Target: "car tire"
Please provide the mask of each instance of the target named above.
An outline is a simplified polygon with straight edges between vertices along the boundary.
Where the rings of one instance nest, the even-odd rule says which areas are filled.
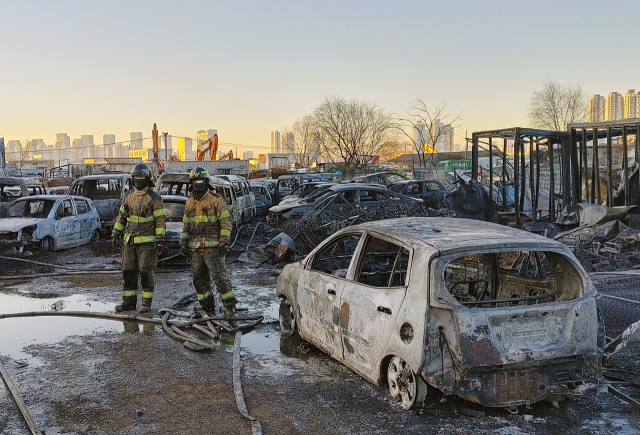
[[[393,356],[389,361],[387,368],[387,380],[391,397],[393,401],[397,403],[404,409],[409,409],[417,405],[421,405],[426,396],[427,390],[427,386],[420,376],[414,373],[407,363],[401,358],[397,356]]]
[[[41,247],[43,252],[53,252],[54,250],[54,241],[49,235],[42,240],[42,244]]]
[[[95,229],[91,237],[90,242],[94,243],[99,241],[100,236],[100,232],[99,229]]]
[[[294,335],[297,331],[297,321],[293,307],[287,299],[283,298],[281,301],[279,311],[279,321],[283,337],[290,337]]]

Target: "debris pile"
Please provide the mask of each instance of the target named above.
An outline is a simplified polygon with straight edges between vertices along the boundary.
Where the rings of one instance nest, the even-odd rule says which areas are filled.
[[[618,220],[599,225],[580,227],[558,234],[555,239],[568,246],[579,260],[587,272],[604,272],[629,269],[640,269],[640,232],[629,227]]]

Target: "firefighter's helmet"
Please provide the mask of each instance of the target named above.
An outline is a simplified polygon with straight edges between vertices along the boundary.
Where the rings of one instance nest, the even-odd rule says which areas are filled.
[[[209,176],[209,175],[206,169],[202,167],[194,167],[196,168],[192,169],[189,175],[189,181],[192,182],[199,179],[204,179],[206,182]]]
[[[130,172],[132,177],[140,176],[144,176],[147,181],[147,185],[152,187],[155,185],[152,181],[152,174],[151,170],[147,164],[143,163],[137,163]]]

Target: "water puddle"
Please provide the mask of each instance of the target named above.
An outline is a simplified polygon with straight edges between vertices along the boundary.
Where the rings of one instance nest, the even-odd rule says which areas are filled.
[[[275,332],[263,333],[257,331],[253,331],[243,335],[241,343],[243,348],[247,348],[254,353],[267,353],[280,351],[280,334]]]
[[[37,360],[24,351],[25,347],[34,344],[50,344],[59,342],[70,336],[119,331],[123,331],[123,322],[119,322],[100,319],[64,317],[25,317],[23,318],[10,318],[0,319],[0,353],[17,360],[28,359],[30,364],[38,364]],[[44,298],[40,295],[23,295],[15,293],[0,293],[0,314],[7,314],[40,311],[86,311],[103,312],[112,310],[112,304],[108,304],[91,300],[82,295],[76,295],[59,298],[54,294],[50,294],[48,298]]]

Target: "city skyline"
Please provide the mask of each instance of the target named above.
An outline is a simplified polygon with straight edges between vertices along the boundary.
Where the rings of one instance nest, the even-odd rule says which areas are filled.
[[[605,4],[586,0],[579,9],[572,2],[478,2],[457,1],[429,4],[413,0],[389,3],[339,2],[190,2],[185,4],[116,1],[102,2],[12,2],[0,0],[0,10],[5,22],[0,31],[0,51],[4,67],[0,75],[4,84],[0,114],[0,136],[7,140],[40,138],[53,145],[58,132],[67,132],[72,140],[90,133],[97,142],[105,134],[113,134],[122,141],[135,130],[150,138],[153,125],[175,137],[193,137],[201,127],[213,125],[219,130],[220,145],[263,153],[270,149],[270,132],[292,125],[295,120],[313,111],[327,94],[376,102],[382,109],[405,117],[414,100],[423,98],[431,108],[445,103],[452,114],[462,116],[454,131],[456,144],[475,131],[527,125],[526,111],[530,96],[547,78],[563,83],[582,82],[589,95],[603,89],[624,89],[635,84],[640,59],[624,55],[636,48],[625,26],[610,27],[607,40],[592,37],[592,17],[611,18],[621,11],[634,17],[640,10],[640,3],[620,0]],[[612,60],[625,57],[624,68],[606,68],[602,64],[571,62],[568,54],[583,56],[593,52],[606,52]],[[536,31],[524,32],[521,24],[535,17]],[[291,24],[280,29],[270,24],[282,19]],[[185,26],[170,25],[179,21],[189,23]]]

